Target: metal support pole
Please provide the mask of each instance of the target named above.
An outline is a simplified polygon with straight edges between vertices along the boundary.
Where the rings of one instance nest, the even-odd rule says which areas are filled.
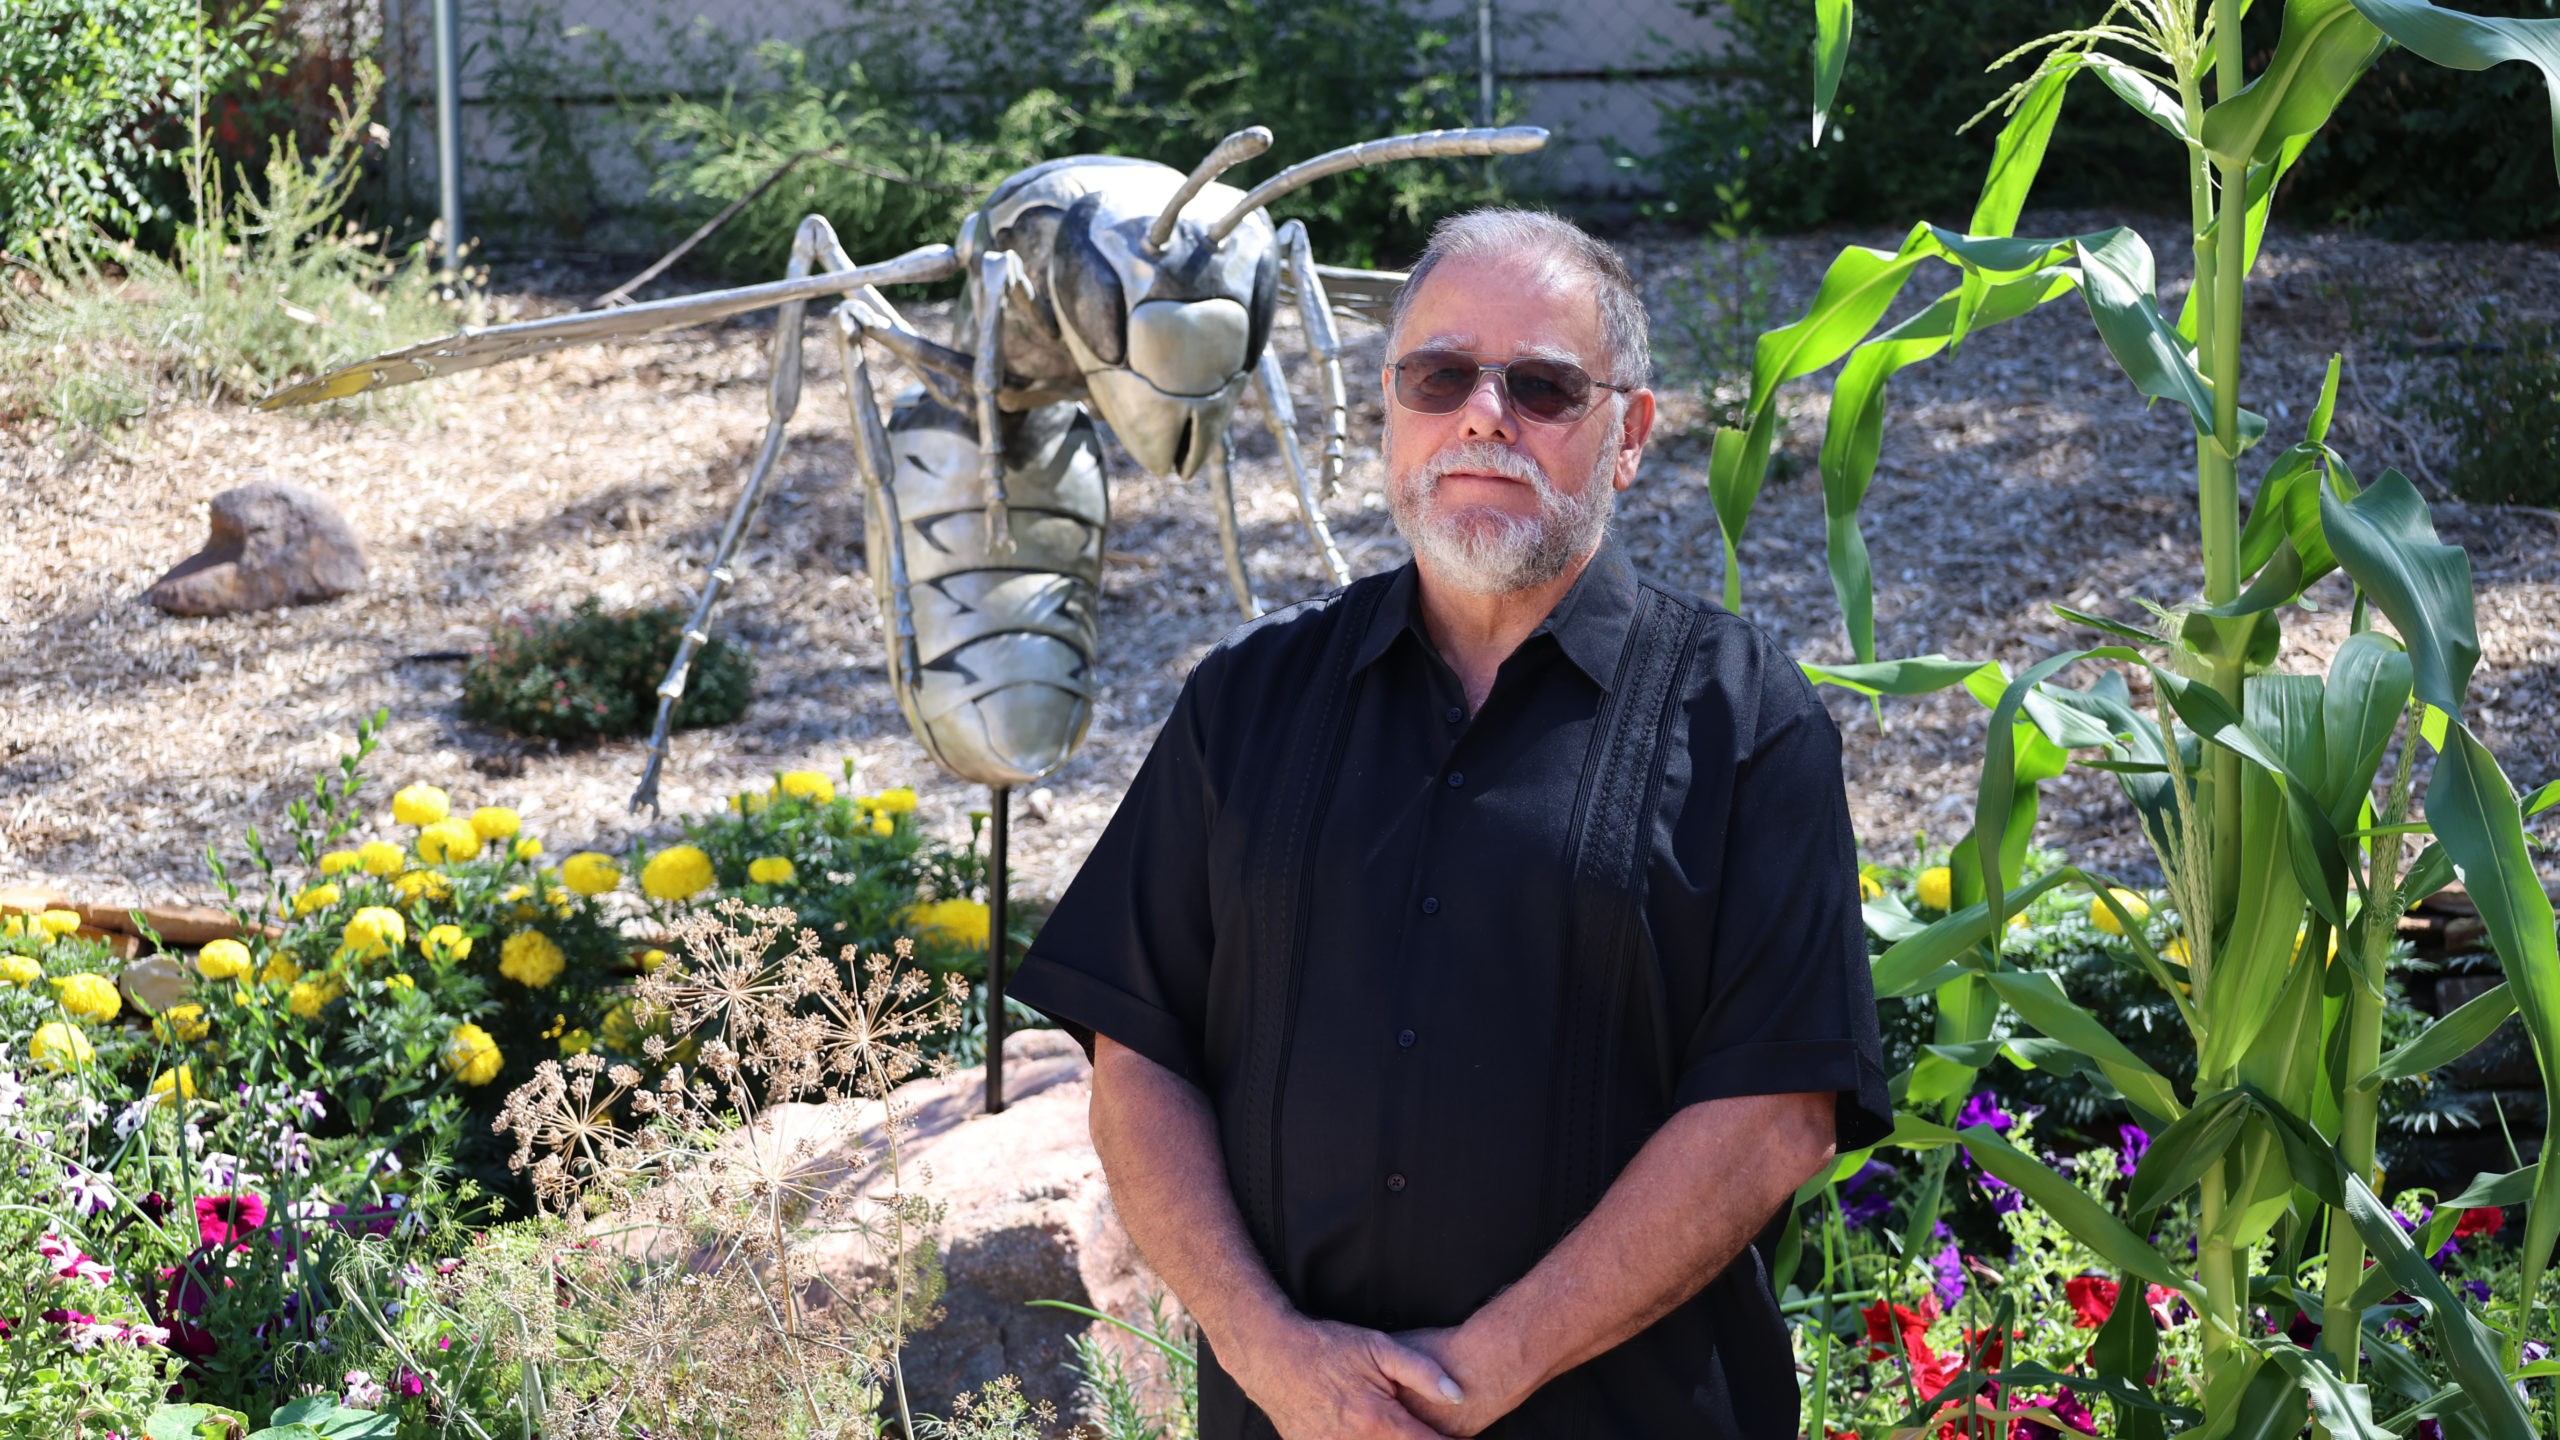
[[[1490,127],[1495,124],[1496,82],[1494,29],[1494,0],[1477,0],[1476,7],[1478,51],[1480,125]]]
[[[461,271],[464,240],[462,210],[459,97],[460,77],[458,0],[433,0],[437,87],[437,148],[440,211],[443,234],[443,271],[449,277]]]
[[[1007,953],[1007,909],[1010,787],[991,787],[991,827],[989,875],[989,933],[987,998],[986,1095],[985,1114],[999,1114],[1005,1107],[1003,1084],[1003,1047],[1005,1031],[1005,988]]]

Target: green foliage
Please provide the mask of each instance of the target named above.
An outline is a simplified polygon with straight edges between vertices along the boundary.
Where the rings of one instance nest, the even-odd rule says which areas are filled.
[[[859,59],[820,68],[803,49],[773,41],[757,49],[750,78],[725,90],[717,102],[675,98],[649,116],[642,140],[680,157],[663,170],[651,193],[686,214],[757,196],[705,242],[704,255],[726,274],[768,279],[782,271],[800,217],[824,214],[861,256],[888,256],[923,243],[949,242],[965,212],[1003,176],[1059,153],[1077,118],[1055,92],[1035,88],[997,114],[984,144],[946,137],[908,97],[882,86]],[[758,189],[787,165],[782,180]]]
[[[1995,124],[1962,128],[2016,78],[1988,70],[2025,38],[2097,20],[2108,0],[1946,0],[1946,4],[1862,5],[1823,143],[1809,146],[1816,8],[1802,0],[1732,0],[1691,10],[1723,32],[1721,44],[1674,59],[1706,75],[1695,99],[1664,103],[1655,173],[1664,189],[1668,218],[1700,225],[1727,209],[1720,186],[1752,202],[1760,225],[1786,232],[1837,223],[1905,222],[1922,217],[1957,223],[1974,198],[1977,178],[1991,158]],[[2058,140],[2075,159],[2071,170],[2050,176],[2040,197],[2050,204],[2106,202],[2168,209],[2182,198],[2179,170],[2147,142],[2144,123],[2118,107],[2091,106],[2066,120]]]
[[[178,166],[179,152],[152,144],[154,128],[258,63],[277,0],[241,5],[203,5],[194,0],[17,0],[0,29],[0,245],[23,250],[48,231],[89,236],[97,226],[129,234],[154,221],[170,218],[156,177]]]
[[[660,686],[679,646],[687,615],[673,608],[607,614],[591,596],[565,618],[517,617],[504,621],[466,671],[462,709],[465,718],[527,736],[565,741],[647,733],[655,721]],[[746,711],[755,670],[750,656],[716,635],[698,650],[672,722],[678,729],[730,724]]]
[[[2420,401],[2433,418],[2454,432],[2458,459],[2450,477],[2451,486],[2466,499],[2489,503],[2560,507],[2560,350],[2549,327],[2502,323],[2494,310],[2485,307],[2469,341],[2457,342],[2450,366],[2439,373]]]
[[[257,398],[285,379],[452,327],[457,312],[436,293],[424,250],[397,261],[382,252],[379,236],[356,229],[345,213],[372,141],[367,128],[381,76],[362,67],[353,93],[340,94],[326,150],[307,160],[289,134],[268,153],[260,176],[234,171],[229,186],[210,163],[197,173],[204,223],[181,225],[174,256],[85,232],[37,236],[12,284],[0,289],[0,417],[47,416],[66,445],[122,429],[163,405]]]

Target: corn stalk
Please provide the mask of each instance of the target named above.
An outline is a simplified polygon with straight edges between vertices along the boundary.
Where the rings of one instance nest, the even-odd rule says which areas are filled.
[[[2520,797],[2463,717],[2478,647],[2468,556],[2438,539],[2423,499],[2396,471],[2362,485],[2328,437],[2340,370],[2334,356],[2302,438],[2258,466],[2268,422],[2242,405],[2244,294],[2277,183],[2356,81],[2392,42],[2457,69],[2521,60],[2541,68],[2555,96],[2555,157],[2560,157],[2560,22],[2474,17],[2417,0],[2285,0],[2280,43],[2252,77],[2239,44],[2243,0],[2123,0],[2098,25],[2030,42],[2035,69],[2005,97],[1992,165],[1964,232],[1917,224],[1896,251],[1851,246],[1836,257],[1803,318],[1759,338],[1742,423],[1717,434],[1710,471],[1730,609],[1743,603],[1738,547],[1765,473],[1780,386],[1841,361],[1821,453],[1830,570],[1855,660],[1807,674],[1870,695],[1911,695],[1962,683],[1993,709],[1972,831],[1957,845],[1953,912],[1929,927],[1906,926],[1875,966],[1877,996],[1936,994],[1938,1042],[1901,1082],[1907,1108],[1889,1142],[1917,1150],[1954,1146],[2040,1204],[2126,1278],[2180,1291],[2204,1320],[2205,1436],[2291,1434],[2309,1419],[2325,1434],[2384,1440],[2359,1370],[2364,1311],[2399,1290],[2419,1300],[2460,1393],[2433,1411],[2462,1434],[2530,1440],[2514,1381],[2560,1223],[2560,1166],[2481,1177],[2418,1236],[2405,1235],[2374,1191],[2378,1089],[2464,1055],[2512,1012],[2530,1035],[2549,1096],[2560,1097],[2560,955],[2522,823],[2560,797],[2560,783]],[[2123,374],[2146,396],[2183,407],[2194,425],[2201,594],[2169,606],[2157,632],[2055,607],[2105,640],[2012,675],[1996,664],[1875,657],[1870,566],[1857,515],[1878,459],[1889,379],[1981,330],[2076,293]],[[2159,308],[2152,252],[2129,227],[2044,239],[2013,234],[2068,89],[2092,78],[2175,141],[2189,192],[2194,281],[2174,322]],[[2098,1067],[2155,1135],[2116,1214],[1992,1130],[1949,1128],[2000,1011]],[[2006,917],[2056,886],[2083,887],[2114,912],[2146,972],[2176,999],[2197,1051],[2195,1092],[2181,1095],[2047,977],[2002,955]],[[2076,758],[2117,775],[2166,874],[2181,944],[2163,954],[2101,876],[2070,868],[2019,883],[2039,785]],[[2380,1046],[2387,966],[2400,915],[2459,876],[2480,910],[2509,982],[2385,1055]],[[2527,1203],[2519,1287],[2477,1309],[2456,1299],[2424,1261],[2465,1206]],[[2272,1241],[2287,1256],[2325,1246],[2325,1284],[2289,1300],[2325,1326],[2318,1353],[2253,1331],[2249,1262]],[[2275,673],[2282,614],[2335,570],[2352,581],[2351,633],[2324,676]],[[2143,1305],[2112,1318],[2094,1353],[2103,1373],[2143,1394],[2156,1339]],[[1853,21],[1847,0],[1817,0],[1816,139],[1834,100]],[[2175,1264],[2146,1238],[2170,1204],[2193,1207],[2197,1258]],[[1954,275],[1932,304],[1888,327],[1884,315],[1921,270]],[[2118,1403],[2120,1434],[2158,1437],[2160,1410]],[[2421,749],[2435,754],[2421,819],[2412,800]],[[2148,681],[2154,713],[2138,708],[2127,675]],[[2082,689],[2059,683],[2072,667],[2101,672]],[[2241,467],[2260,470],[2244,514]]]

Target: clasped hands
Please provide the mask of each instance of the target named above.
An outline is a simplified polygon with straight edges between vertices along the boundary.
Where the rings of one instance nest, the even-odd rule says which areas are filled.
[[[1286,1440],[1365,1440],[1369,1437],[1399,1437],[1403,1440],[1475,1436],[1518,1405],[1537,1385],[1514,1379],[1525,1367],[1501,1363],[1491,1336],[1475,1325],[1391,1334],[1289,1312],[1268,1317],[1248,1334],[1235,1336],[1242,1354],[1220,1353],[1220,1360]]]

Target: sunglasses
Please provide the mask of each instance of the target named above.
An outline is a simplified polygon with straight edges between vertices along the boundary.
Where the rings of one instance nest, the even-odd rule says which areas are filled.
[[[1455,413],[1467,403],[1486,374],[1492,374],[1511,407],[1526,420],[1555,425],[1571,424],[1583,418],[1596,402],[1595,390],[1626,393],[1637,387],[1600,382],[1572,362],[1535,358],[1488,364],[1467,353],[1451,350],[1425,349],[1410,352],[1391,365],[1395,398],[1403,408],[1429,416]]]

